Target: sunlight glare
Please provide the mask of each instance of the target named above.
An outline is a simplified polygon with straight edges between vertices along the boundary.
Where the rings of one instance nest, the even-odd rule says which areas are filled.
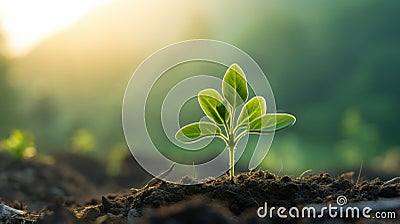
[[[0,26],[2,33],[5,37],[8,49],[11,55],[16,56],[20,56],[25,54],[41,41],[49,36],[66,28],[71,25],[95,7],[109,3],[114,0],[87,0],[83,1],[79,0],[61,0],[57,1],[47,0],[38,0],[34,1],[28,0],[8,0],[10,1],[0,0]]]

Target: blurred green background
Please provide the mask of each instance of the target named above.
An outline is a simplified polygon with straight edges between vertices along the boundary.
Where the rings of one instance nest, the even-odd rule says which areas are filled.
[[[108,158],[110,154],[126,153],[121,121],[121,111],[123,95],[129,78],[140,63],[153,52],[169,44],[192,38],[207,38],[219,40],[235,45],[253,57],[266,74],[274,92],[278,111],[285,111],[295,114],[298,119],[296,126],[276,134],[270,151],[261,168],[277,172],[283,167],[283,173],[298,174],[305,170],[340,172],[351,170],[357,171],[363,160],[365,172],[377,175],[399,175],[400,157],[399,115],[400,79],[400,3],[396,1],[342,1],[203,1],[192,2],[172,1],[113,1],[91,11],[74,24],[44,40],[26,54],[14,56],[7,50],[7,39],[1,37],[0,62],[0,139],[6,139],[14,128],[30,132],[34,136],[36,150],[40,153],[68,151],[82,151],[101,159]],[[198,110],[193,116],[184,118],[186,122],[195,121],[202,112]]]

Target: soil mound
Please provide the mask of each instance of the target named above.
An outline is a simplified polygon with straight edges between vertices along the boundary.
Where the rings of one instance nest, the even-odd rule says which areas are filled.
[[[319,174],[302,177],[277,176],[266,171],[253,171],[239,174],[231,181],[227,176],[223,176],[207,183],[195,185],[181,185],[160,181],[151,186],[140,189],[134,189],[116,194],[111,194],[98,199],[91,200],[90,203],[72,208],[73,213],[82,221],[87,222],[94,221],[99,217],[107,216],[109,220],[135,218],[144,222],[155,223],[159,222],[168,212],[164,211],[175,211],[174,215],[179,216],[179,211],[185,210],[193,218],[195,210],[213,211],[218,211],[218,220],[223,220],[230,223],[227,213],[244,220],[248,210],[260,207],[266,202],[271,206],[279,206],[288,208],[294,206],[303,206],[308,204],[335,203],[338,196],[345,196],[349,202],[370,201],[380,198],[391,198],[400,197],[400,184],[386,183],[378,179],[370,181],[362,181],[356,184],[351,175],[345,174],[335,178],[326,173]],[[225,208],[224,210],[207,207],[212,204]],[[194,180],[185,177],[182,181],[189,182]],[[182,203],[189,203],[189,205],[182,206]],[[162,207],[159,211],[153,209]],[[198,202],[190,202],[194,200]]]

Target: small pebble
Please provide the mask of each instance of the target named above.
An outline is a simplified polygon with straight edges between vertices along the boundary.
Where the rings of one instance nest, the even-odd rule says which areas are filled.
[[[136,219],[140,217],[141,217],[141,215],[139,211],[137,209],[133,208],[131,209],[130,209],[127,215],[127,218],[128,224],[136,224]]]

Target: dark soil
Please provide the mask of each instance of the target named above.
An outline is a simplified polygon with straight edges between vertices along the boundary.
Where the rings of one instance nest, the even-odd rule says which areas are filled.
[[[356,186],[352,177],[346,174],[334,178],[325,173],[298,178],[286,176],[279,177],[266,171],[254,171],[238,174],[231,182],[226,175],[213,181],[199,185],[179,185],[160,181],[153,186],[137,190],[132,188],[130,192],[124,192],[117,194],[113,194],[91,202],[87,205],[74,207],[73,211],[82,221],[87,222],[93,221],[100,217],[108,216],[109,220],[129,216],[129,212],[137,212],[139,216],[144,215],[140,220],[146,223],[162,223],[161,221],[172,217],[182,221],[177,223],[186,223],[187,218],[194,218],[196,214],[206,219],[213,217],[217,220],[222,220],[226,222],[214,222],[219,223],[241,222],[250,219],[246,215],[249,210],[253,211],[253,219],[256,214],[254,210],[268,202],[268,206],[282,206],[288,208],[292,206],[300,206],[315,203],[335,203],[338,196],[342,195],[346,196],[349,202],[372,200],[382,197],[389,198],[400,197],[400,184],[389,184],[385,185],[383,181],[376,179],[369,181],[363,181]],[[207,211],[209,216],[202,216],[203,212],[196,213],[195,211]],[[156,214],[152,209],[164,207]],[[181,181],[192,181],[189,177]],[[237,220],[231,218],[236,216]]]
[[[0,154],[0,200],[11,202],[15,200],[28,204],[30,209],[36,210],[44,208],[48,206],[50,202],[60,202],[70,204],[82,201],[87,198],[96,196],[129,187],[136,186],[141,186],[150,179],[150,175],[141,170],[132,157],[127,157],[122,166],[126,171],[123,175],[131,175],[132,178],[127,178],[123,181],[120,180],[125,176],[111,177],[107,175],[104,164],[92,158],[78,154],[71,154],[53,155],[54,164],[46,164],[35,159],[25,160],[15,160],[6,154]]]
[[[15,217],[6,223],[33,223],[28,220],[37,220],[38,217],[45,216],[46,220],[61,219],[68,217],[74,218],[74,215],[67,209],[71,206],[82,202],[91,197],[118,191],[122,189],[134,186],[142,186],[152,177],[143,170],[140,167],[131,156],[127,157],[122,164],[123,174],[111,178],[106,172],[106,164],[85,155],[69,153],[50,155],[54,160],[52,164],[46,163],[37,158],[26,160],[17,160],[7,153],[0,152],[0,202],[10,207],[21,210],[28,211],[27,215],[20,217]],[[61,223],[57,221],[50,221],[44,223]],[[0,216],[0,224],[3,221]],[[126,178],[127,174],[131,178]]]
[[[400,198],[400,183],[386,183],[378,179],[360,181],[356,184],[351,173],[343,174],[335,178],[325,173],[300,177],[278,176],[266,171],[254,171],[237,174],[232,181],[225,175],[207,183],[194,185],[179,185],[161,181],[155,182],[151,180],[150,185],[143,188],[150,178],[137,164],[130,156],[123,164],[124,175],[116,177],[110,177],[105,173],[104,164],[81,155],[67,154],[55,156],[56,161],[55,165],[48,165],[32,160],[4,163],[9,159],[0,156],[0,202],[17,209],[28,211],[25,215],[16,216],[3,222],[10,223],[130,223],[167,223],[260,223],[256,216],[256,210],[267,201],[269,207],[274,206],[290,207],[295,206],[299,207],[310,204],[336,203],[337,196],[343,195],[347,197],[348,202],[367,201],[373,201],[379,198]],[[192,183],[193,179],[186,177],[181,180],[187,183]],[[261,220],[261,223],[274,222],[274,218],[270,220]],[[300,220],[283,220],[295,223]],[[281,223],[283,219],[278,219],[275,223]],[[400,206],[394,210],[400,211]]]

